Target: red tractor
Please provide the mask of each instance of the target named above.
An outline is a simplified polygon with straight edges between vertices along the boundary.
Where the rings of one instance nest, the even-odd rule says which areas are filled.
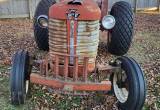
[[[112,91],[117,99],[119,103],[119,108],[125,110],[141,110],[144,104],[146,95],[146,86],[144,76],[142,71],[140,67],[136,61],[132,58],[124,56],[128,51],[133,37],[133,28],[134,22],[132,8],[130,4],[124,1],[116,2],[111,9],[109,13],[108,8],[108,0],[62,0],[58,2],[54,0],[41,0],[37,7],[34,18],[34,29],[35,39],[39,49],[41,50],[48,51],[48,54],[43,57],[43,59],[34,59],[30,56],[28,52],[23,50],[19,51],[14,55],[13,60],[12,68],[10,78],[11,96],[11,100],[12,104],[19,105],[24,103],[28,90],[30,82],[47,86],[66,94],[81,95],[79,94],[87,95],[91,91],[102,91],[107,92]],[[107,52],[116,56],[118,56],[118,58],[109,62],[109,64],[99,66],[95,63],[96,59],[99,42],[99,32],[106,32],[107,39],[106,48]],[[38,72],[34,72],[31,67],[37,65]],[[103,78],[99,78],[99,71],[104,71]]]

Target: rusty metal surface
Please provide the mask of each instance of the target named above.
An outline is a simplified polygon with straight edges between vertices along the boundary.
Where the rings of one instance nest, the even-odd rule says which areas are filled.
[[[66,57],[63,59],[65,59],[64,64],[64,74],[65,80],[67,80],[68,74],[68,72],[69,60],[68,56],[64,56]]]
[[[77,81],[78,77],[78,57],[75,57],[74,64],[74,80]]]
[[[89,83],[77,82],[67,82],[55,79],[52,79],[41,76],[37,74],[32,73],[30,77],[31,82],[34,83],[44,85],[58,89],[61,89],[67,91],[107,91],[111,90],[111,82],[109,81],[104,81],[100,83],[93,83],[87,82]]]
[[[89,81],[88,80],[88,67],[87,69],[88,65],[89,59],[90,58],[86,57],[84,59],[84,64],[83,73],[85,82]]]
[[[97,54],[97,50],[99,41],[99,21],[97,20],[95,21],[78,21],[77,36],[77,40],[76,42],[77,44],[73,46],[76,46],[76,55],[80,56],[84,56],[93,57],[89,59],[89,63],[95,63],[95,59]],[[67,37],[66,22],[65,20],[60,20],[50,19],[49,22],[49,43],[51,56],[55,56],[52,53],[56,52],[66,54],[68,53],[68,47],[71,45],[68,45]],[[79,64],[83,64],[83,59],[81,58],[79,58],[78,62]],[[63,64],[64,60],[64,59],[60,57],[60,60]]]
[[[66,91],[107,91],[111,90],[111,83],[110,81],[105,79],[103,80],[91,80],[90,77],[90,71],[89,73],[87,69],[88,63],[88,57],[84,57],[83,60],[84,60],[84,64],[79,67],[78,62],[78,56],[75,56],[74,65],[69,65],[69,56],[63,55],[55,54],[55,62],[51,62],[53,61],[47,56],[46,55],[45,59],[38,61],[34,61],[34,62],[39,64],[40,68],[40,70],[43,70],[41,74],[33,73],[31,74],[30,78],[32,83],[40,84],[48,86],[54,88],[58,90],[64,91],[64,92],[64,94],[69,92],[65,92]],[[117,71],[121,68],[118,67],[114,67],[109,65],[107,65],[102,66],[96,65],[97,70],[116,71]],[[65,60],[65,61],[64,65],[60,64],[59,61],[59,57],[62,56],[63,56]],[[83,73],[82,75],[77,74],[80,68]],[[51,68],[47,68],[49,64]],[[96,72],[95,70],[94,75]],[[110,72],[105,73],[106,74]],[[73,92],[74,95],[75,92]],[[70,75],[71,74],[73,75]]]
[[[55,57],[55,64],[54,68],[55,68],[54,74],[56,75],[56,78],[59,74],[59,56],[57,54]]]
[[[77,56],[72,56],[67,54],[53,53],[54,57],[52,58],[54,58],[53,60],[50,56],[51,63],[50,61],[51,65],[55,68],[53,68],[55,73],[58,73],[55,71],[57,67],[58,69],[59,67],[58,71],[59,69],[59,73],[61,73],[61,74],[61,75],[65,76],[65,74],[63,74],[62,73],[64,73],[64,70],[67,70],[67,68],[65,67],[67,64],[68,69],[68,70],[69,75],[74,77],[75,81],[77,78],[77,77],[82,75],[84,71],[85,68],[85,73],[91,72],[93,71],[92,67],[93,69],[93,64],[90,64],[89,62],[89,58],[91,57],[83,56],[84,57],[80,56],[80,57],[76,55]],[[74,64],[72,65],[69,64],[69,61],[70,57],[73,57],[74,61]],[[83,60],[83,64],[79,64],[78,62],[79,58],[82,58]],[[65,60],[63,65],[62,63],[61,63],[59,59],[60,57],[64,59]],[[59,60],[59,64],[58,62]]]
[[[106,15],[108,14],[108,0],[94,0],[98,5],[101,11],[101,19]]]
[[[64,0],[56,4],[51,6],[49,12],[49,16],[50,18],[59,19],[64,19],[62,20],[66,19],[66,14],[69,9],[73,9],[77,10],[78,14],[80,14],[78,18],[78,20],[99,20],[101,16],[101,12],[97,4],[97,3],[92,0],[83,0],[83,1],[82,5],[68,5],[68,2],[71,0]]]
[[[60,60],[61,57],[63,61],[66,56],[70,58],[71,57],[75,58],[74,59],[75,61],[77,57],[78,62],[80,58],[83,62],[82,64],[79,64],[77,61],[78,65],[78,74],[81,74],[82,76],[85,61],[84,60],[85,57],[88,57],[88,63],[87,67],[86,67],[88,72],[92,72],[93,71],[95,67],[95,63],[89,63],[89,59],[94,58],[90,56],[85,55],[87,56],[73,55],[65,54],[61,53],[51,52],[49,53],[53,55],[49,57],[51,58],[50,59],[54,62],[55,62],[55,56],[58,55]],[[69,64],[69,71],[72,73],[74,72],[71,72],[73,70],[73,66]],[[60,70],[64,67],[61,65],[59,65],[61,69]],[[60,63],[60,64],[64,64],[60,61],[59,59]],[[59,72],[62,73],[64,72]]]
[[[67,4],[69,0],[65,0],[52,6],[49,12],[50,19],[49,20],[49,46],[50,50],[48,59],[42,61],[40,69],[43,75],[31,74],[31,80],[32,82],[64,90],[65,91],[101,91],[105,90],[106,91],[111,89],[111,81],[103,81],[103,83],[99,82],[90,82],[89,78],[89,74],[95,69],[95,59],[96,59],[99,40],[99,29],[100,25],[99,22],[101,15],[100,9],[96,3],[91,0],[86,0],[80,5],[69,5]],[[48,63],[52,67],[48,71]],[[53,13],[51,12],[56,9]],[[103,68],[106,69],[108,68]]]
[[[66,38],[67,34],[66,27],[66,22],[61,20],[51,19],[49,21],[49,44],[50,52],[59,52],[63,54],[67,54],[67,50],[65,45],[67,44],[67,36]],[[60,56],[59,57],[60,63],[64,63],[64,59]],[[54,56],[51,54],[49,55],[53,58]]]

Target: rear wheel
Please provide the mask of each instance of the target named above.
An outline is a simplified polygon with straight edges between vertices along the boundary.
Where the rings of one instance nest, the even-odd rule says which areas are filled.
[[[119,1],[121,2],[116,2],[113,6],[111,10],[110,14],[115,17],[116,23],[113,29],[109,31],[110,39],[109,43],[108,44],[108,50],[111,54],[116,55],[118,56],[123,55],[127,53],[131,44],[131,43],[133,36],[133,13],[132,8],[130,4],[124,1]]]
[[[17,105],[24,104],[26,96],[28,92],[29,88],[29,75],[30,77],[29,58],[30,60],[29,56],[28,52],[27,52],[23,50],[16,52],[15,57],[14,55],[13,60],[12,69],[10,75],[10,86],[11,98],[11,102],[13,105]]]
[[[122,71],[113,74],[112,83],[114,93],[119,102],[118,104],[120,109],[125,110],[141,110],[144,104],[146,95],[146,86],[144,76],[142,71],[140,67],[134,59],[126,57],[120,57],[122,58],[118,58],[116,62],[120,62]]]
[[[49,7],[56,3],[55,0],[41,0],[38,5],[35,12],[34,19],[34,32],[35,38],[38,48],[42,50],[47,51],[49,50],[48,35],[48,27],[44,27],[46,28],[40,26],[38,22],[38,18],[41,16],[46,16],[48,19]]]

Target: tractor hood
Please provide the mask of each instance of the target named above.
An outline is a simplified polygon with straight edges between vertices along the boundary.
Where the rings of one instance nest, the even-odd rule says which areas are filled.
[[[73,16],[79,20],[99,20],[101,17],[101,12],[97,4],[94,0],[65,0],[63,1],[62,1],[51,6],[49,12],[49,17],[55,19],[67,19],[69,13],[72,17]]]

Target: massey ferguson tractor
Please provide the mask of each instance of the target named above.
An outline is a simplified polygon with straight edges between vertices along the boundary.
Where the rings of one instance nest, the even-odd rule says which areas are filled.
[[[146,95],[146,86],[143,73],[138,63],[132,58],[124,56],[128,51],[133,37],[134,18],[131,5],[123,0],[115,3],[109,11],[108,6],[108,0],[62,0],[58,1],[52,0],[41,0],[37,7],[34,18],[34,33],[36,42],[39,49],[48,52],[41,59],[37,59],[30,56],[28,52],[24,50],[17,51],[14,56],[12,62],[12,68],[10,76],[11,103],[14,105],[24,104],[29,88],[30,83],[45,85],[64,94],[81,95],[88,95],[92,92],[96,92],[98,91],[106,93],[112,92],[118,101],[118,107],[123,110],[141,110],[144,104]],[[96,59],[99,42],[99,33],[106,32],[107,40],[105,46],[108,54],[113,54],[116,58],[103,65],[96,65]],[[37,72],[33,71],[33,67],[37,67]],[[98,74],[104,70],[103,74]]]

